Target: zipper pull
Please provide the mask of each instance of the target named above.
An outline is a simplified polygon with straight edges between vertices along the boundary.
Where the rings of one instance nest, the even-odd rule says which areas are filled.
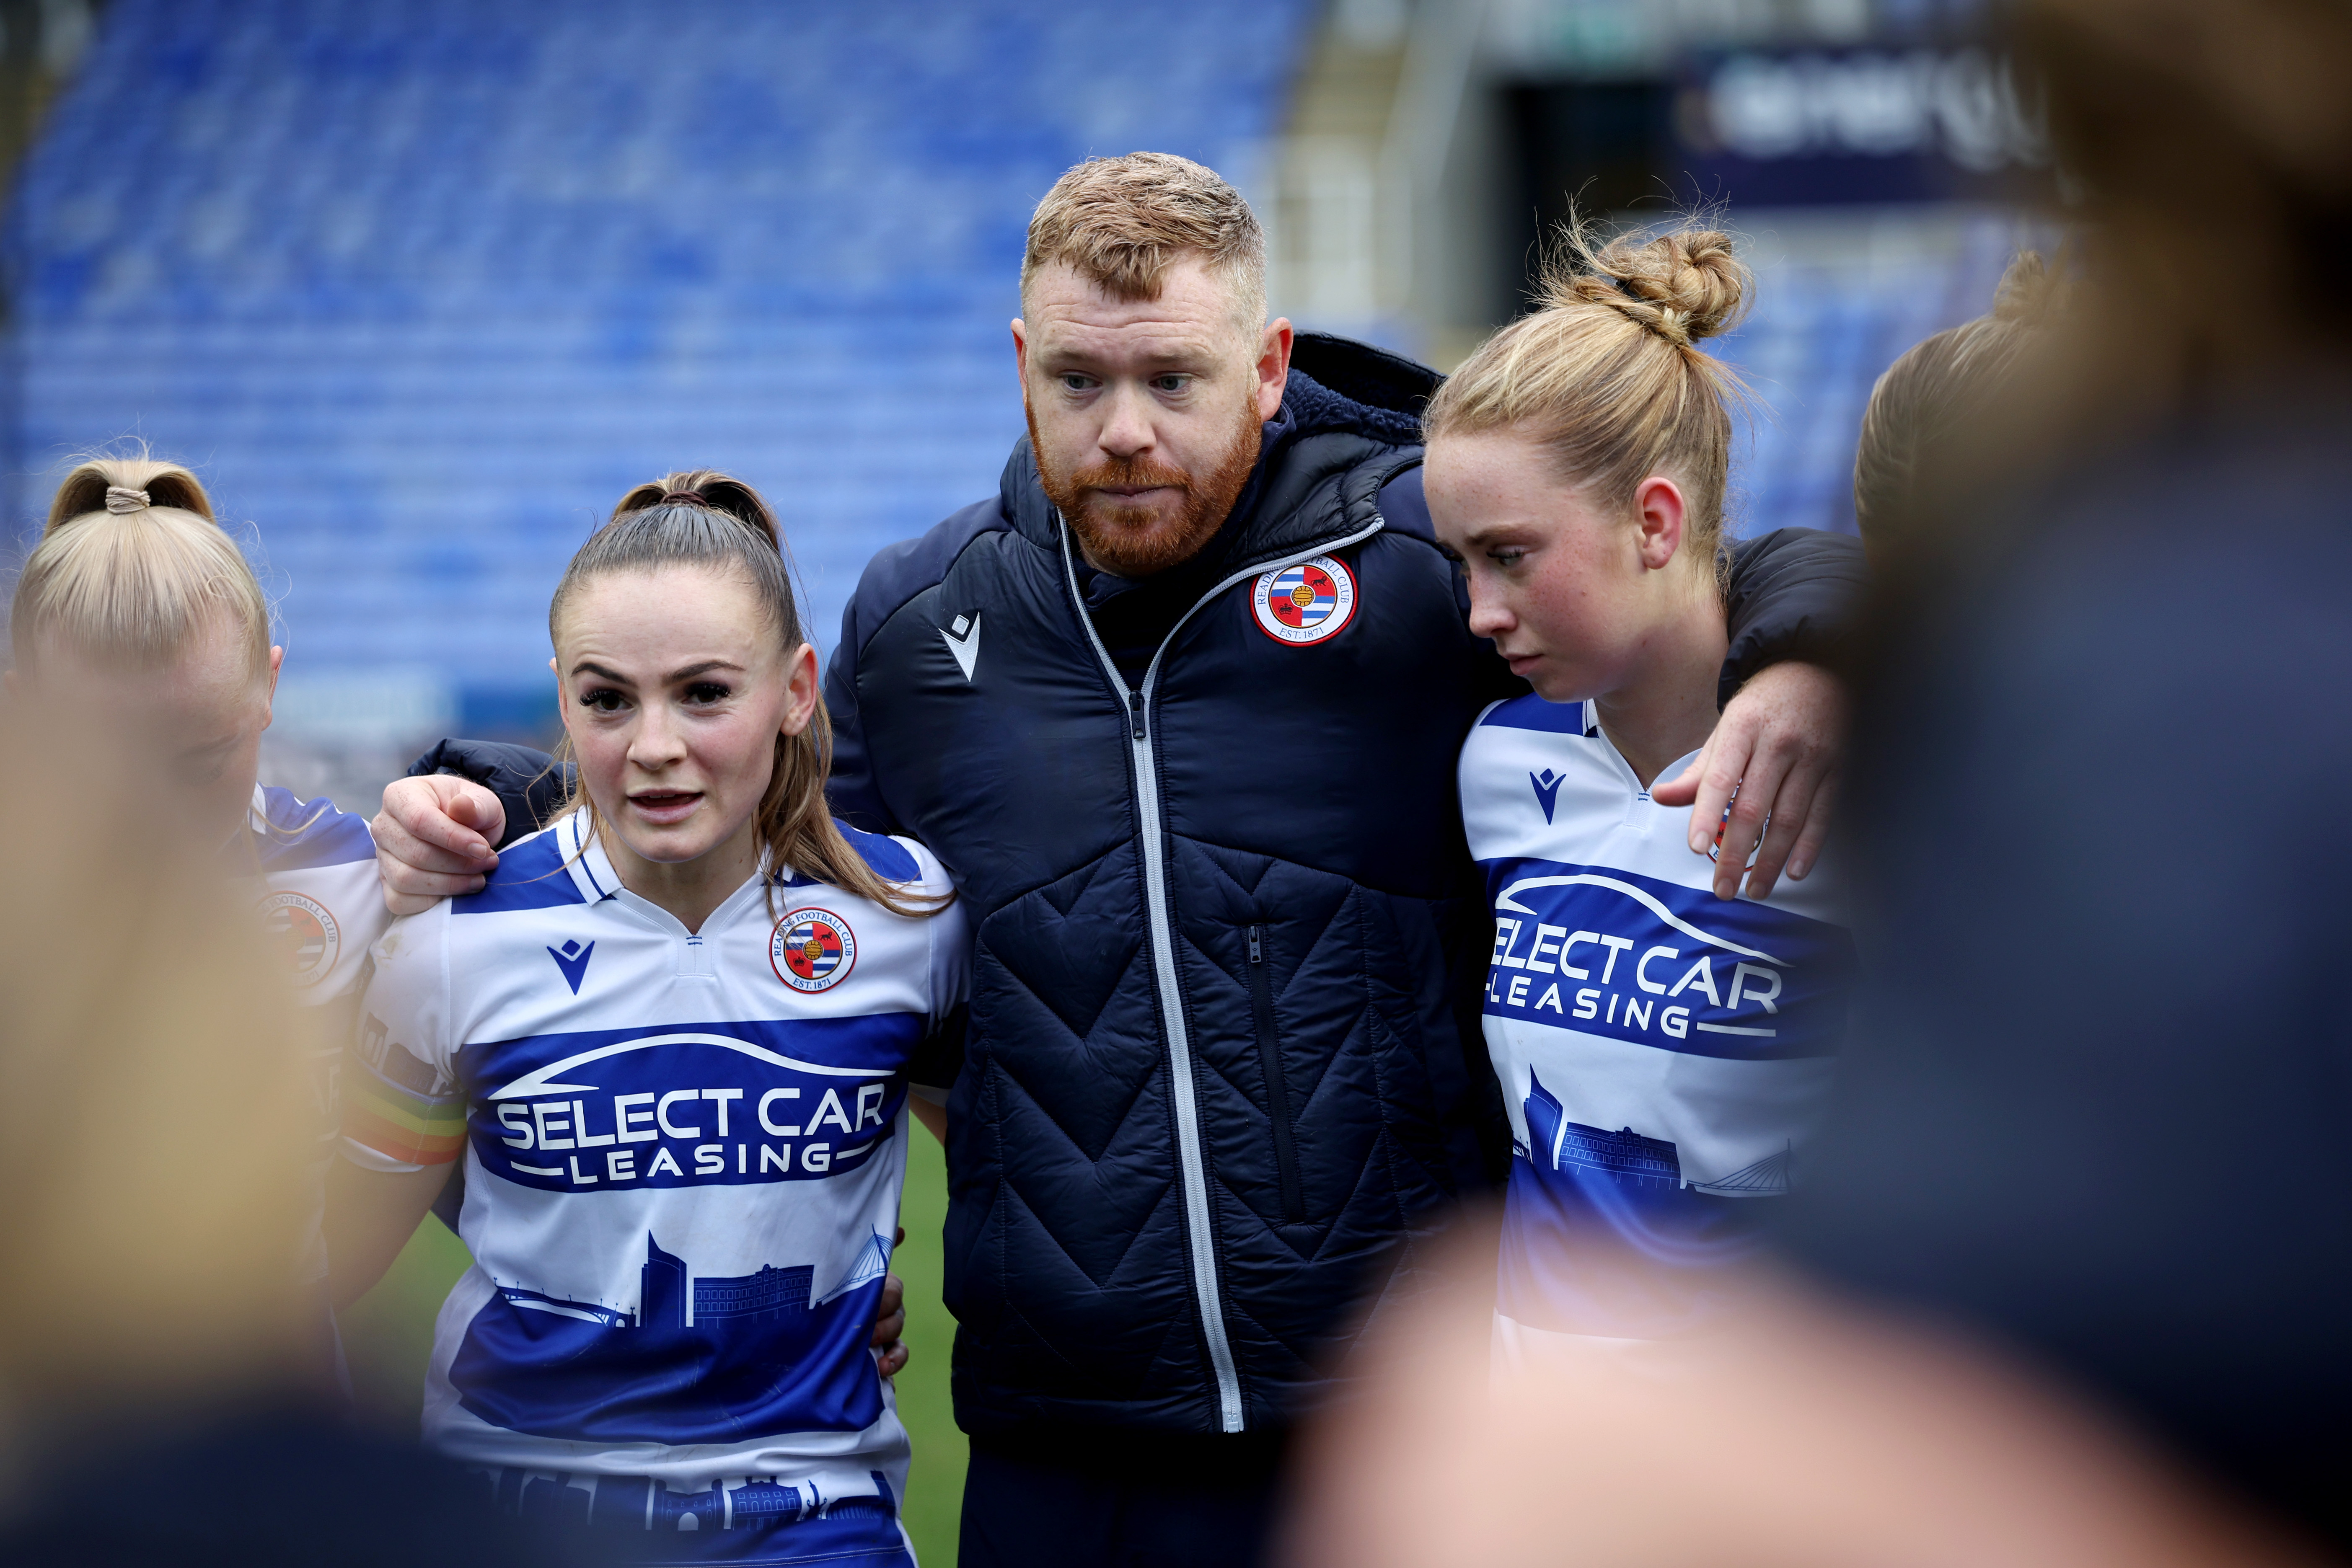
[[[1147,739],[1143,697],[1139,692],[1130,691],[1130,707],[1132,717],[1132,733],[1134,740],[1140,741]]]
[[[1264,962],[1261,936],[1261,926],[1253,924],[1247,929],[1248,956],[1250,963],[1254,965],[1260,964]]]

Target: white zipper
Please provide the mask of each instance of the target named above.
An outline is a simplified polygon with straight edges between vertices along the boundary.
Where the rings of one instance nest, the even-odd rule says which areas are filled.
[[[1218,1385],[1221,1430],[1239,1433],[1244,1427],[1241,1388],[1223,1318],[1215,1250],[1210,1232],[1210,1212],[1192,1061],[1174,957],[1166,883],[1164,831],[1147,713],[1165,650],[1192,614],[1235,583],[1357,544],[1381,530],[1385,522],[1376,511],[1371,526],[1355,534],[1316,545],[1292,556],[1258,564],[1219,581],[1180,617],[1152,655],[1140,690],[1130,690],[1095,628],[1077,582],[1067,526],[1056,516],[1072,601],[1114,690],[1128,693],[1126,716],[1134,769],[1147,900],[1147,916],[1161,1018],[1169,1045],[1180,1168],[1195,1296]]]

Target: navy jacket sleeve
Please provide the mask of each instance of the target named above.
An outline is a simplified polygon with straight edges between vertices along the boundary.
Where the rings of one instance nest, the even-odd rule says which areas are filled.
[[[844,612],[841,634],[827,669],[824,695],[832,733],[832,758],[826,789],[829,807],[835,818],[865,831],[887,834],[898,831],[875,785],[856,690],[856,654],[862,637],[855,598]]]
[[[1858,538],[1793,527],[1734,543],[1727,618],[1730,643],[1718,685],[1718,706],[1727,703],[1746,681],[1767,665],[1790,659],[1833,664],[1844,641],[1854,627],[1869,584],[1864,552]]]
[[[868,643],[882,626],[920,593],[940,582],[959,553],[981,534],[1004,527],[1000,501],[989,499],[961,509],[921,536],[886,546],[871,558],[843,613],[840,635],[825,676],[824,696],[833,733],[833,753],[827,791],[830,809],[840,821],[868,832],[897,834],[908,831],[889,807],[874,771],[858,690],[858,662]]]
[[[406,776],[415,777],[446,773],[464,777],[491,790],[499,800],[505,812],[505,829],[498,849],[539,830],[551,819],[571,789],[574,772],[570,764],[558,765],[549,754],[520,745],[462,739],[444,739],[409,766]]]

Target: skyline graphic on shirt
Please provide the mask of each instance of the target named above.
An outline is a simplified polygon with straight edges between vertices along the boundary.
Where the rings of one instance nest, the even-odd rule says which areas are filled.
[[[873,1232],[841,1280],[822,1298],[814,1296],[814,1265],[764,1265],[749,1275],[698,1275],[686,1258],[665,1249],[649,1230],[636,1312],[503,1285],[475,1316],[450,1365],[449,1377],[466,1409],[493,1425],[543,1436],[597,1442],[716,1442],[770,1433],[864,1430],[883,1412],[878,1376],[868,1343],[876,1296],[887,1269],[890,1243]]]

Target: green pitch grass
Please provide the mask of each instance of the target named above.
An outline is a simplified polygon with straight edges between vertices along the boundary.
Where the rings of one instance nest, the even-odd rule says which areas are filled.
[[[948,1375],[954,1322],[941,1303],[941,1231],[945,1209],[944,1154],[936,1140],[909,1122],[908,1181],[902,1219],[908,1237],[892,1262],[907,1287],[910,1365],[896,1379],[899,1412],[913,1438],[913,1465],[903,1515],[923,1568],[953,1568],[968,1443],[952,1420]],[[470,1260],[464,1247],[438,1220],[427,1218],[380,1285],[341,1316],[341,1326],[359,1406],[369,1420],[407,1433],[415,1431],[436,1313]]]

